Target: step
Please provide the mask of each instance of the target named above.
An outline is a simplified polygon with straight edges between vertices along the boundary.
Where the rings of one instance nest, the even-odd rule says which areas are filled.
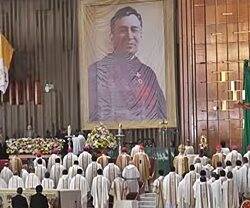
[[[146,205],[139,205],[139,208],[158,208],[156,206]]]
[[[141,197],[156,197],[156,194],[154,193],[144,193],[139,196]]]
[[[139,201],[139,206],[143,205],[152,206],[156,206],[156,202],[154,201]]]
[[[155,201],[156,199],[156,197],[152,197],[140,196],[140,201]]]

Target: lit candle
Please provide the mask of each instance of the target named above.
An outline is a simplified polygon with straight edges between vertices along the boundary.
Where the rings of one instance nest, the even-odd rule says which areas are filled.
[[[245,90],[242,90],[242,100],[245,100]]]
[[[222,111],[226,111],[227,109],[227,102],[228,101],[224,100],[222,101],[222,105],[221,109]]]
[[[68,136],[72,135],[71,134],[71,126],[69,124],[67,130]]]
[[[122,124],[120,123],[118,127],[119,127],[118,130],[118,135],[121,135],[122,133]]]
[[[230,89],[231,91],[235,91],[235,81],[231,81]]]

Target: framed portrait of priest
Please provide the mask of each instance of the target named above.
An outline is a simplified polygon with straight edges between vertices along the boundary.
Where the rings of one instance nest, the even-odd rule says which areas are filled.
[[[170,127],[176,127],[176,92],[175,71],[176,67],[175,56],[174,0],[125,0],[121,1],[113,0],[106,1],[96,0],[81,0],[79,12],[79,51],[81,116],[81,125],[83,129],[90,129],[98,123],[102,122],[110,128],[117,128],[117,123],[122,123],[124,128],[157,128],[163,119],[167,119]]]

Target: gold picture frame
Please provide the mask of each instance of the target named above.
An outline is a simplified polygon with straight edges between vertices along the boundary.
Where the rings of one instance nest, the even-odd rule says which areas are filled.
[[[94,35],[95,34],[91,30],[90,23],[95,17],[95,11],[93,8],[100,6],[109,6],[129,4],[133,5],[138,4],[160,2],[162,3],[163,23],[164,28],[163,29],[164,44],[165,78],[164,83],[165,87],[164,91],[166,98],[167,115],[168,127],[177,127],[177,110],[176,106],[177,102],[176,95],[176,61],[175,16],[174,14],[175,6],[174,0],[101,0],[79,0],[78,20],[79,34],[79,62],[80,74],[79,72],[80,80],[80,96],[81,128],[84,130],[90,130],[100,122],[89,122],[89,117],[88,72],[88,68],[91,62],[87,51],[92,50],[89,32]],[[140,128],[158,128],[162,119],[156,120],[128,121],[110,122],[100,121],[110,129],[117,129],[118,123],[122,122],[123,128],[127,129]]]

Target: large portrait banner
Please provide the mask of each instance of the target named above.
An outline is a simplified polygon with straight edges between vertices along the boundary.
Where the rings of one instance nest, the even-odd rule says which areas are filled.
[[[83,129],[91,129],[97,123],[101,122],[105,124],[110,128],[117,128],[117,123],[123,123],[123,128],[140,128],[159,127],[159,122],[166,118],[172,128],[176,126],[175,59],[173,0],[151,1],[144,0],[124,1],[94,1],[80,0],[79,19],[79,44],[80,52],[79,56],[80,64],[81,125]]]

